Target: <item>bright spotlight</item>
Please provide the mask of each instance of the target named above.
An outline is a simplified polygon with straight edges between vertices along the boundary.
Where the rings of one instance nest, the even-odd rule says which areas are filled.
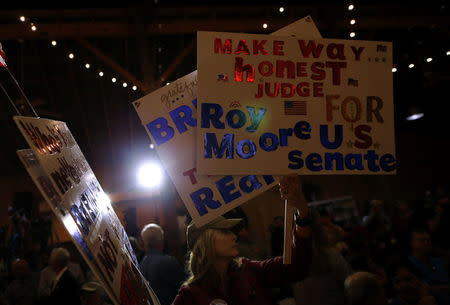
[[[138,171],[138,180],[139,184],[145,187],[152,187],[156,186],[161,183],[162,175],[161,168],[157,165],[153,163],[149,163],[141,166]]]
[[[417,114],[413,114],[407,117],[406,120],[411,121],[419,119],[423,117],[424,115],[424,113],[415,113]]]

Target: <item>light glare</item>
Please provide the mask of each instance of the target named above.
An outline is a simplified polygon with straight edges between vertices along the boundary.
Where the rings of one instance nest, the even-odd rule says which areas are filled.
[[[433,59],[430,57],[426,59],[427,62],[431,62]]]
[[[75,58],[74,57],[74,54],[72,53],[71,53],[67,56],[71,59]]]
[[[54,46],[58,45],[56,44],[58,43],[54,40],[50,43]]]
[[[101,76],[102,78],[104,74],[101,70],[99,73],[100,78]]]
[[[265,29],[268,27],[267,23],[264,23],[263,26],[264,30]]]
[[[162,174],[161,170],[159,166],[153,163],[143,164],[139,169],[138,174],[138,178],[139,184],[145,187],[153,187],[159,185],[161,181],[162,175]]]
[[[113,84],[114,83],[118,80],[114,77],[112,79]]]
[[[411,63],[411,65],[410,63],[408,67],[410,68],[410,69],[414,67],[415,65]]]
[[[413,114],[407,117],[406,120],[411,121],[419,119],[423,117],[424,115],[424,113],[415,113],[417,114]]]
[[[89,69],[90,68],[90,64],[88,63],[86,63],[85,66],[86,69]]]
[[[279,10],[280,13],[284,12],[284,7],[280,7]]]
[[[134,85],[132,88],[132,90],[136,91],[137,90],[137,86]]]
[[[354,5],[352,4],[351,3],[348,7],[349,12],[350,11],[354,9]]]
[[[355,19],[351,19],[350,22],[351,25],[353,25],[357,22],[356,21]]]
[[[19,18],[21,22],[25,22],[26,19],[25,16],[20,16],[20,18]]]
[[[392,68],[392,72],[395,72],[393,73],[397,72],[397,68],[393,67],[395,68]]]
[[[356,33],[354,32],[352,32],[348,35],[352,38],[356,36]]]

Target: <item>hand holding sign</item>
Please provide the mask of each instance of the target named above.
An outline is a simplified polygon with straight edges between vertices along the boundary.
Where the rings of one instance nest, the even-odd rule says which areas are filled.
[[[283,176],[280,182],[280,188],[281,198],[288,201],[289,204],[295,207],[300,211],[300,215],[307,210],[307,204],[303,194],[300,179],[297,174],[291,174],[289,175]]]
[[[302,191],[299,175],[295,174],[288,174],[290,175],[283,176],[280,181],[280,188],[281,198],[285,200],[285,210],[284,239],[284,245],[283,264],[290,264],[291,258],[291,250],[290,235],[292,231],[292,227],[293,207],[296,207],[299,211],[301,217],[307,217],[308,207]]]

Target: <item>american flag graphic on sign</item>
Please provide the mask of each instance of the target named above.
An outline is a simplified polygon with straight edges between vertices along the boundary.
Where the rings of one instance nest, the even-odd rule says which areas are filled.
[[[284,114],[287,115],[306,115],[306,101],[284,101]]]

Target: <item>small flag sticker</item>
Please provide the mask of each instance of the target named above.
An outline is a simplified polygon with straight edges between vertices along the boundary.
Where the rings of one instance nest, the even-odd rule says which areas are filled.
[[[287,115],[305,115],[307,114],[306,109],[306,101],[284,101],[284,114]]]

